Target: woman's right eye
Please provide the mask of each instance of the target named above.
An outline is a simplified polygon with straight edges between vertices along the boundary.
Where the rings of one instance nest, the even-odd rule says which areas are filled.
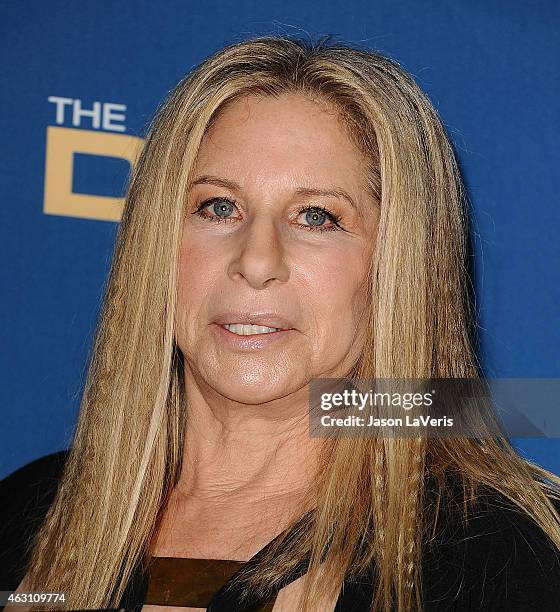
[[[235,220],[235,217],[227,216],[235,210],[236,202],[228,198],[223,198],[211,198],[202,202],[192,214],[196,214],[204,219],[215,222],[229,222]],[[211,210],[213,214],[208,214],[207,210]]]

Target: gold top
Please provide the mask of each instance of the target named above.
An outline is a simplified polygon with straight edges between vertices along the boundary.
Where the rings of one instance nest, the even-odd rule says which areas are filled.
[[[207,608],[212,598],[246,562],[227,560],[182,558],[175,557],[152,557],[148,570],[148,586],[145,600],[145,604]],[[254,608],[254,612],[271,612],[276,599],[275,595],[261,605]]]

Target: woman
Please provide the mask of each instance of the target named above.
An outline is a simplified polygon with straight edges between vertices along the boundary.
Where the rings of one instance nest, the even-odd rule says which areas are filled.
[[[128,601],[151,562],[161,557],[250,561],[212,599],[209,610],[243,609],[277,595],[273,610],[309,610],[522,609],[536,595],[543,610],[558,601],[560,521],[556,508],[559,478],[517,455],[504,437],[437,439],[393,437],[313,438],[308,433],[308,388],[311,378],[465,378],[480,375],[471,340],[472,320],[467,291],[465,201],[453,151],[433,107],[414,81],[394,62],[375,53],[322,40],[314,44],[280,37],[262,37],[229,46],[209,58],[178,84],[156,116],[130,183],[74,441],[56,496],[35,539],[22,589],[67,593],[72,608],[113,607]]]

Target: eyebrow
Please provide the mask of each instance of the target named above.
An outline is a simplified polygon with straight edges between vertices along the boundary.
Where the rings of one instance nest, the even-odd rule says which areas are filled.
[[[319,196],[328,197],[333,197],[347,200],[355,210],[359,211],[358,207],[353,199],[346,190],[336,186],[327,189],[323,189],[304,187],[300,187],[295,190],[296,195],[307,197]],[[192,181],[191,186],[202,184],[210,184],[232,190],[237,192],[241,191],[241,186],[234,181],[227,179],[211,175],[202,175]]]

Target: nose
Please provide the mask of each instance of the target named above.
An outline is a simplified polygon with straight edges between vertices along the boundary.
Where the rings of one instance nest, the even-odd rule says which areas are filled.
[[[266,288],[275,281],[286,282],[289,277],[289,270],[285,258],[284,249],[278,229],[269,215],[261,218],[254,218],[237,237],[239,241],[234,252],[228,268],[228,275],[234,280],[243,277],[252,288],[259,289]]]

